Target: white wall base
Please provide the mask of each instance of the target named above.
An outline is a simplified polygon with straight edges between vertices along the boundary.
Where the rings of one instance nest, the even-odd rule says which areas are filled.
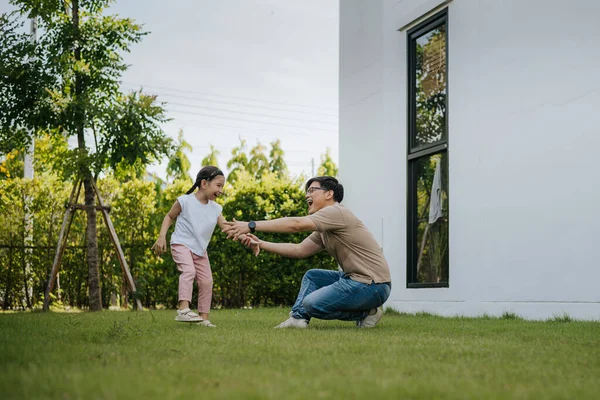
[[[567,315],[571,318],[577,320],[591,320],[600,321],[600,302],[491,302],[437,301],[404,301],[392,300],[385,303],[384,309],[389,307],[397,311],[409,313],[425,312],[447,317],[463,316],[470,317],[492,316],[499,317],[506,312],[511,313],[528,320],[544,320]]]

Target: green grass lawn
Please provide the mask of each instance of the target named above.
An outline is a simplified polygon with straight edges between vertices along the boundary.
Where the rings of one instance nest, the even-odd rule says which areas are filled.
[[[489,318],[473,319],[387,314],[377,328],[361,330],[346,322],[313,320],[308,330],[274,330],[273,326],[287,318],[287,310],[274,308],[250,310],[216,310],[211,315],[211,321],[219,327],[214,329],[174,321],[175,311],[78,313],[0,313],[0,398],[5,399],[55,398],[60,399],[201,399],[212,398],[287,399],[337,398],[341,399],[486,398],[600,399],[600,322],[575,322],[565,319],[543,322]]]

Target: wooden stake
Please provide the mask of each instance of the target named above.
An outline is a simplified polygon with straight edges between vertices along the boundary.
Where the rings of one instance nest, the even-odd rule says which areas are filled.
[[[97,196],[100,206],[100,210],[102,213],[109,232],[110,239],[116,247],[117,253],[122,269],[125,278],[128,284],[129,288],[135,299],[138,310],[142,310],[143,308],[140,300],[135,295],[137,290],[132,276],[127,263],[118,238],[108,212],[93,179],[90,181]]]
[[[54,285],[65,248],[68,235],[74,214],[72,206],[74,202],[73,200],[78,198],[82,182],[75,181],[72,191],[69,198],[69,202],[65,211],[62,224],[54,260],[45,293],[43,307],[43,311],[48,311],[49,307],[50,295]],[[76,190],[78,195],[74,197]]]
[[[64,216],[62,224],[54,260],[44,298],[43,311],[49,311],[50,294],[53,289],[58,273],[66,245],[68,236],[74,215],[74,212],[78,209],[84,209],[87,207],[75,203],[79,197],[80,192],[83,181],[75,181]],[[118,256],[125,280],[132,294],[135,296],[137,290],[133,279],[108,212],[110,208],[105,206],[93,179],[90,180],[100,206],[95,208],[102,212],[106,224],[108,229],[110,238],[116,248]],[[138,311],[143,309],[141,301],[136,297],[136,304]]]

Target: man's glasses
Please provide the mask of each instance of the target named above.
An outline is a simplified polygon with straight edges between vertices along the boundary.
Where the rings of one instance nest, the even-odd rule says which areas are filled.
[[[326,189],[321,187],[309,187],[306,191],[307,194],[312,194],[314,191],[319,190],[327,191],[330,189]]]

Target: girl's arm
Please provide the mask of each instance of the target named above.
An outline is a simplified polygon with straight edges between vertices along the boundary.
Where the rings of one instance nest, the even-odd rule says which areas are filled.
[[[181,206],[177,199],[163,220],[160,231],[159,236],[152,248],[157,255],[160,255],[166,251],[166,235],[170,226],[177,217],[181,212]]]
[[[222,216],[224,215],[220,214],[217,220],[217,223],[221,230],[221,231],[225,231],[227,228],[227,220]]]
[[[266,251],[286,257],[293,258],[306,258],[322,250],[321,246],[315,243],[308,237],[298,244],[292,243],[278,243],[263,241],[254,235],[250,234],[245,234],[246,237],[240,240],[246,245],[249,246],[258,245],[262,249]]]

